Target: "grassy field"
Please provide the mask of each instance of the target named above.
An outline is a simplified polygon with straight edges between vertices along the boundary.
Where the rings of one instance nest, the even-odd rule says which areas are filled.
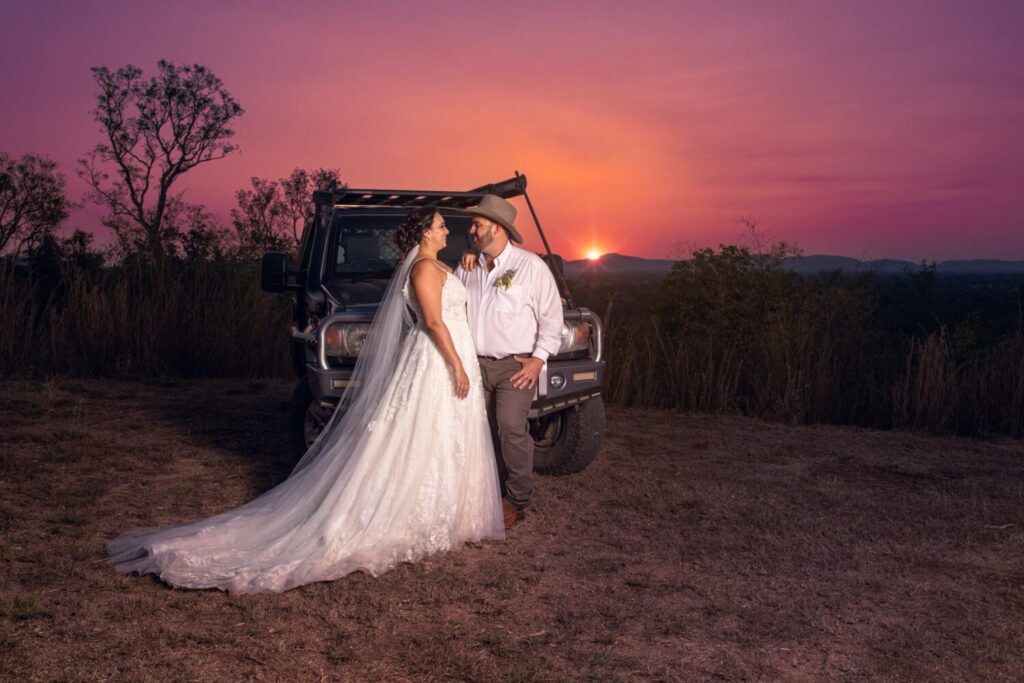
[[[230,596],[222,592],[173,590],[151,576],[119,576],[104,562],[104,541],[131,527],[183,523],[244,502],[286,476],[284,422],[288,382],[195,381],[135,382],[60,379],[46,382],[6,381],[0,387],[0,677],[13,681],[454,680],[983,681],[1024,679],[1024,444],[828,426],[794,426],[745,418],[610,409],[608,438],[596,463],[579,476],[539,479],[536,502],[527,521],[504,542],[472,547],[373,579],[361,573],[275,595]]]

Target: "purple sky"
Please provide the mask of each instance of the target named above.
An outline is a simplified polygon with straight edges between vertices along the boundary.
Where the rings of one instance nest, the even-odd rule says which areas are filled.
[[[151,74],[158,59],[206,64],[247,110],[236,128],[241,154],[193,170],[181,180],[188,201],[204,203],[224,219],[249,176],[283,177],[295,167],[337,166],[351,186],[463,189],[525,171],[534,201],[556,250],[573,259],[591,248],[654,257],[677,256],[683,248],[736,241],[741,217],[757,219],[770,237],[797,242],[808,253],[835,253],[864,258],[1024,258],[1024,39],[1024,2],[684,2],[443,3],[440,9],[421,2],[160,3],[4,2],[0,30],[0,151],[46,153],[61,163],[74,199],[85,191],[74,164],[101,136],[90,114],[96,92],[89,66],[134,64]],[[95,229],[97,209],[78,211],[69,225]]]

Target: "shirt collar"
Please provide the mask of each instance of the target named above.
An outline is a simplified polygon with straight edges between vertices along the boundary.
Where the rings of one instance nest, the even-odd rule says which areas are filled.
[[[495,269],[496,271],[498,265],[502,264],[506,258],[512,253],[513,245],[511,239],[506,243],[506,247],[494,258]],[[479,263],[486,267],[486,256],[482,251],[478,256]]]

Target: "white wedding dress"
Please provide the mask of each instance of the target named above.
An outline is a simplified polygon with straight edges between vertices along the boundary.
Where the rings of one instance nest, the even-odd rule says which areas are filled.
[[[223,513],[179,527],[132,530],[108,542],[109,560],[119,572],[154,573],[169,584],[187,588],[218,588],[232,593],[279,592],[311,582],[332,580],[359,569],[376,576],[403,562],[414,562],[458,547],[465,542],[505,538],[496,465],[485,408],[481,378],[466,310],[466,289],[459,279],[448,273],[442,289],[442,316],[471,383],[467,398],[455,397],[453,373],[421,322],[412,326],[397,352],[394,374],[362,424],[348,426],[345,441],[329,444],[305,467],[303,461],[285,481],[247,503]],[[406,304],[423,320],[406,278],[401,294]],[[330,421],[327,430],[345,422],[344,418]]]

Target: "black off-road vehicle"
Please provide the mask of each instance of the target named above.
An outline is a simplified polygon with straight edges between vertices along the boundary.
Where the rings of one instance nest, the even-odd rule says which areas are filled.
[[[471,217],[453,210],[477,204],[485,193],[508,198],[524,196],[547,252],[543,257],[556,278],[563,303],[564,322],[560,352],[548,360],[541,373],[529,414],[530,430],[536,442],[535,469],[540,473],[563,474],[581,471],[595,458],[603,437],[605,420],[601,389],[606,366],[602,360],[602,323],[596,314],[574,304],[563,275],[561,258],[552,254],[526,191],[527,177],[518,173],[513,178],[464,192],[406,191],[337,187],[313,192],[314,213],[303,229],[297,270],[290,270],[286,253],[268,252],[262,260],[261,285],[267,292],[296,292],[291,330],[293,366],[298,378],[290,408],[290,441],[297,457],[302,454],[326,423],[345,389],[381,297],[402,256],[393,240],[393,232],[413,206],[438,206],[450,231],[447,246],[438,256],[454,268],[461,254],[471,246],[468,233]]]

